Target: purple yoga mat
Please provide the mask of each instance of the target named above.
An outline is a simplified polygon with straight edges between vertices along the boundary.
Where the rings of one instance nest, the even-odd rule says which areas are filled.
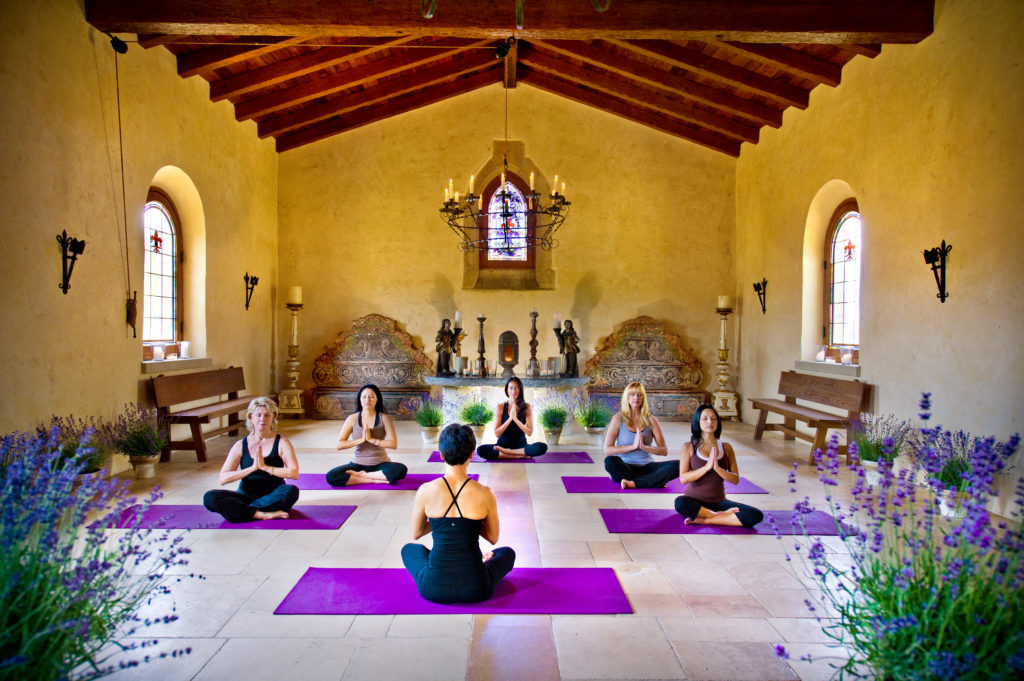
[[[659,509],[599,509],[608,531],[614,533],[681,534],[750,535],[783,535],[804,534],[804,530],[794,523],[795,510],[765,511],[765,519],[753,528],[696,524],[685,524],[681,515],[673,510]],[[814,511],[802,517],[807,535],[839,535],[832,516],[822,511]]]
[[[409,474],[403,479],[392,485],[385,482],[378,483],[354,485],[343,487],[334,487],[327,483],[325,474],[311,473],[300,473],[294,484],[301,490],[417,490],[422,484],[443,476],[440,474]],[[475,480],[479,478],[478,474],[469,474],[469,477]]]
[[[585,451],[576,451],[554,452],[550,451],[539,457],[529,457],[517,459],[499,459],[491,461],[482,458],[476,453],[472,454],[471,462],[476,463],[553,463],[557,464],[568,463],[593,463],[593,459]],[[442,462],[443,460],[439,452],[435,450],[428,458],[428,462]]]
[[[500,582],[491,598],[481,603],[443,605],[430,602],[420,596],[412,578],[404,568],[309,568],[277,608],[275,614],[581,614],[612,614],[634,612],[612,568],[515,568]]]
[[[262,520],[245,523],[231,523],[218,514],[211,512],[201,505],[152,505],[143,513],[139,527],[147,529],[231,529],[292,530],[327,529],[332,530],[340,528],[357,507],[350,505],[310,505],[293,507],[287,519]],[[117,527],[129,527],[134,513],[134,508],[126,510]]]
[[[614,482],[610,478],[589,476],[562,476],[562,481],[567,493],[669,493],[678,495],[684,493],[685,487],[679,482],[678,478],[672,480],[664,488],[622,489],[619,483]],[[742,476],[736,486],[726,481],[724,487],[726,494],[768,494],[766,490],[751,482]]]

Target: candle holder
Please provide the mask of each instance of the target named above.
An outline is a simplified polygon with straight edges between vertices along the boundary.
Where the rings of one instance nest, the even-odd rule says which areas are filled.
[[[86,243],[82,240],[72,237],[67,236],[66,230],[62,230],[62,234],[55,237],[60,246],[62,251],[62,281],[59,287],[66,296],[70,287],[70,280],[75,263],[79,255],[83,254]]]
[[[714,391],[712,403],[721,418],[738,418],[737,394],[727,388],[731,379],[728,360],[729,350],[727,343],[727,318],[734,310],[729,307],[719,307],[715,310],[719,315],[721,320],[720,331],[720,342],[718,352],[719,361],[716,366],[716,379],[718,383],[718,389]]]
[[[479,376],[484,379],[488,374],[485,356],[484,325],[486,318],[482,313],[477,319],[479,323],[479,328],[478,351],[479,357],[477,361],[477,367]]]
[[[952,248],[943,240],[940,247],[924,250],[924,255],[925,263],[931,267],[938,289],[937,296],[942,304],[949,295],[946,290],[946,259]]]
[[[302,391],[296,386],[300,374],[299,369],[297,333],[297,325],[298,313],[303,307],[302,303],[287,303],[287,307],[291,313],[291,342],[288,347],[288,357],[285,374],[289,386],[279,393],[279,414],[291,414],[303,416],[305,412],[302,402]]]
[[[538,378],[541,372],[540,363],[537,359],[536,354],[538,345],[537,336],[537,323],[538,313],[535,309],[530,312],[531,320],[531,329],[530,331],[531,339],[529,343],[530,349],[530,358],[527,365],[526,376],[532,378]]]
[[[258,283],[258,276],[254,275],[250,276],[247,271],[243,278],[245,285],[245,310],[249,309],[251,299],[255,288]]]
[[[515,376],[514,369],[519,359],[519,345],[517,335],[510,330],[500,334],[498,345],[499,358],[498,362],[504,369],[501,376],[503,378],[509,378]]]

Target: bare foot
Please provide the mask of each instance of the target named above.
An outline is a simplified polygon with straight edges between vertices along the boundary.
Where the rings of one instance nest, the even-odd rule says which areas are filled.
[[[259,520],[280,519],[289,517],[289,513],[286,511],[275,511],[273,512],[257,511],[254,514],[254,519]]]
[[[493,556],[493,551],[489,551],[489,552],[483,555],[482,557],[482,561],[485,562],[489,561]]]
[[[636,487],[635,482],[630,480],[623,479],[620,484],[622,489],[635,489]]]
[[[714,515],[723,515],[734,514],[739,512],[739,508],[734,507],[720,511],[714,512]]]
[[[684,525],[688,525],[695,522],[694,521],[694,520],[690,518],[684,517]]]

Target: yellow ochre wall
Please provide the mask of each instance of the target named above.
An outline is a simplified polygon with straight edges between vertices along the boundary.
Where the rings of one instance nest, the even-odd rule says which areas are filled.
[[[104,416],[143,396],[146,379],[141,373],[142,343],[125,324],[125,273],[113,58],[108,39],[86,23],[81,3],[74,0],[42,0],[30,3],[0,2],[0,238],[5,246],[0,251],[0,348],[4,363],[0,432],[32,428],[51,413]],[[144,49],[133,43],[119,62],[131,278],[131,287],[142,299],[142,211],[150,184],[157,173],[190,180],[199,199],[186,206],[197,230],[205,230],[205,269],[192,284],[205,287],[205,313],[187,323],[186,338],[206,327],[205,349],[215,366],[242,365],[250,393],[271,390],[274,353],[274,293],[277,276],[277,156],[272,142],[257,139],[253,125],[236,123],[229,103],[211,104],[205,80],[178,78],[174,57],[164,49]],[[87,244],[75,267],[68,295],[60,293],[61,259],[55,236],[64,229]],[[261,276],[249,312],[244,309],[244,271]]]
[[[572,320],[581,338],[580,367],[616,323],[644,314],[667,320],[704,362],[708,380],[716,357],[719,322],[714,310],[717,294],[732,294],[735,159],[521,84],[509,93],[508,138],[525,144],[525,153],[549,180],[557,172],[573,204],[553,255],[556,289],[523,291],[463,289],[462,255],[457,238],[438,216],[448,178],[454,176],[456,189],[465,193],[470,175],[488,161],[495,140],[504,140],[504,91],[499,84],[280,154],[280,286],[303,285],[305,306],[299,317],[301,387],[310,388],[312,361],[357,317],[376,312],[399,320],[435,356],[433,342],[441,320],[460,309],[467,332],[462,354],[475,358],[478,334],[476,316],[485,314],[486,358],[496,360],[498,334],[511,329],[520,337],[520,376],[529,357],[530,308],[538,309],[538,357],[558,355],[557,342],[551,330],[553,312]],[[282,323],[277,341],[286,345],[288,329]],[[490,178],[477,178],[477,191]]]
[[[934,423],[1004,438],[1024,426],[1024,354],[1023,251],[1019,244],[1024,225],[1024,127],[1024,54],[1019,37],[1024,24],[1024,3],[994,0],[986,2],[937,2],[934,34],[915,46],[886,45],[875,59],[857,57],[844,68],[839,88],[815,88],[807,111],[787,110],[781,130],[765,129],[757,146],[744,145],[737,169],[737,285],[743,295],[740,335],[740,392],[744,397],[775,396],[780,371],[793,368],[794,359],[812,359],[801,347],[802,256],[808,212],[818,191],[835,180],[847,183],[858,201],[864,224],[862,287],[861,379],[876,386],[872,410],[915,419],[921,391],[933,392]],[[953,246],[947,265],[947,300],[941,304],[930,268],[921,253],[944,241]],[[762,315],[751,283],[768,279],[767,313]],[[812,276],[820,277],[820,258]],[[747,410],[745,421],[757,417]]]

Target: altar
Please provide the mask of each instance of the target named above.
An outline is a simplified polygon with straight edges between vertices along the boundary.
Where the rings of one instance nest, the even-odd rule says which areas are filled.
[[[442,407],[446,424],[458,420],[458,411],[462,404],[475,399],[481,399],[491,406],[505,400],[504,388],[508,377],[450,376],[443,377],[426,375],[421,378],[426,385],[440,387],[442,392]],[[547,404],[558,402],[566,406],[570,412],[570,419],[566,422],[567,429],[571,427],[571,407],[589,398],[587,387],[592,379],[586,376],[577,378],[549,377],[534,378],[515,376],[524,384],[524,398],[532,407],[535,423],[541,409]]]

